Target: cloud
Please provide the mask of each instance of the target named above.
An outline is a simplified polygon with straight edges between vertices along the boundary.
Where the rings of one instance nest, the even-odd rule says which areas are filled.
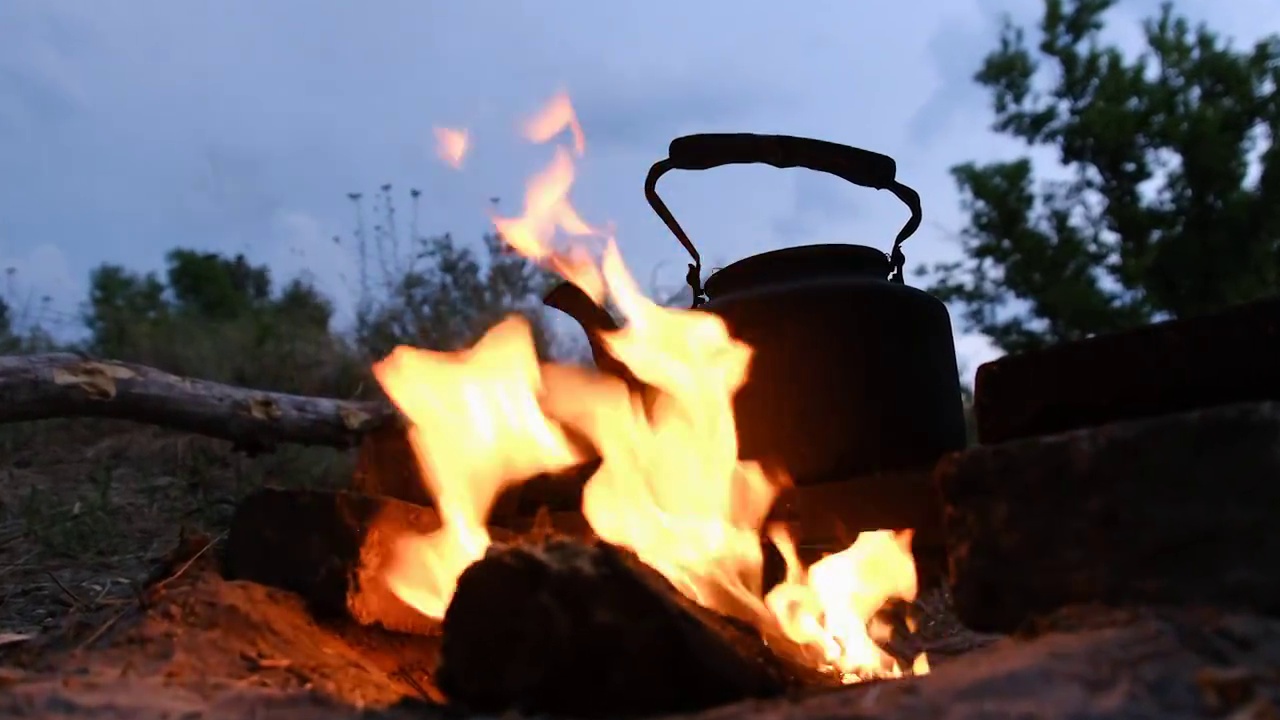
[[[791,206],[783,215],[773,220],[770,225],[778,243],[790,245],[817,240],[824,231],[853,217],[857,210],[866,206],[865,197],[858,197],[859,192],[869,194],[873,192],[848,183],[841,179],[820,172],[798,169],[791,180]]]
[[[22,251],[15,252],[0,246],[0,295],[10,307],[11,316],[18,327],[39,325],[50,331],[64,334],[68,331],[74,331],[79,322],[78,310],[86,289],[84,281],[76,279],[70,271],[66,255],[62,249],[52,244],[43,243]]]
[[[930,3],[875,4],[813,0],[800,10],[764,0],[697,3],[665,1],[599,3],[509,0],[496,9],[480,3],[427,3],[409,0],[354,4],[340,0],[225,0],[215,3],[0,0],[0,156],[0,243],[32,273],[47,263],[57,298],[74,309],[89,269],[105,260],[144,270],[160,267],[165,250],[178,246],[245,255],[271,265],[278,279],[308,270],[339,303],[351,297],[352,249],[331,241],[337,227],[351,224],[347,191],[371,192],[383,182],[422,189],[422,229],[471,238],[488,228],[486,199],[495,193],[516,204],[526,177],[545,161],[545,148],[531,148],[514,135],[517,121],[560,87],[570,91],[587,134],[588,152],[573,196],[586,218],[617,222],[624,252],[637,277],[679,284],[686,258],[644,202],[640,188],[645,172],[674,136],[705,131],[783,132],[848,142],[895,156],[902,175],[925,199],[927,224],[907,250],[913,264],[953,251],[927,223],[961,226],[948,165],[967,159],[990,160],[1011,146],[989,132],[985,95],[968,80],[995,37],[996,18],[1007,9],[1032,20],[1041,3],[1020,0],[936,0]],[[877,197],[816,173],[757,167],[677,174],[664,181],[663,194],[702,251],[708,268],[781,245],[844,240],[887,247],[903,210],[883,192]],[[1275,16],[1275,0],[1186,1],[1216,24],[1246,34]],[[437,163],[425,142],[434,124],[472,127],[478,145],[464,172],[453,172]]]
[[[704,132],[740,132],[750,125],[752,116],[766,108],[787,103],[786,91],[753,84],[740,77],[707,77],[685,73],[668,77],[651,77],[637,83],[603,83],[580,86],[575,92],[575,101],[581,121],[589,130],[589,143],[592,148],[635,150],[665,153],[667,142],[681,135]]]
[[[334,303],[336,319],[340,325],[352,319],[359,286],[359,275],[355,248],[339,239],[334,227],[306,212],[299,210],[279,210],[273,216],[270,223],[271,235],[265,253],[258,253],[254,260],[265,263],[272,268],[276,287],[281,287],[291,279],[299,278],[310,282]]]
[[[75,67],[75,48],[84,45],[92,46],[91,36],[77,24],[52,15],[41,14],[33,5],[21,2],[0,3],[0,26],[5,26],[4,42],[0,44],[0,127],[10,133],[48,131],[49,125],[60,123],[75,115],[85,104],[85,90]]]

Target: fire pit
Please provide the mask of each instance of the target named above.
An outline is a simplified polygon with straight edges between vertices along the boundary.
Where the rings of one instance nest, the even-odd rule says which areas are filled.
[[[931,687],[929,652],[910,611],[919,585],[911,529],[869,530],[812,562],[801,560],[794,523],[781,522],[779,493],[798,467],[804,480],[840,468],[839,453],[778,453],[769,464],[759,385],[749,410],[754,447],[739,449],[735,397],[748,381],[756,348],[743,340],[752,321],[656,307],[639,295],[611,240],[598,258],[581,245],[555,250],[549,239],[558,226],[579,235],[595,234],[568,206],[573,154],[562,148],[548,171],[531,184],[524,217],[496,221],[514,249],[557,270],[573,284],[552,299],[587,325],[600,370],[538,363],[527,325],[510,317],[465,352],[446,354],[400,347],[374,368],[379,381],[407,420],[403,432],[424,491],[408,491],[403,498],[432,505],[434,514],[384,497],[261,495],[243,506],[227,552],[231,573],[291,588],[309,598],[315,611],[443,639],[434,681],[451,702],[475,712],[519,711],[580,717],[692,712],[730,703],[861,684],[869,708],[878,690],[909,714],[930,708],[907,699],[915,687],[964,692],[950,683],[983,683],[1030,666],[1047,689],[1059,681],[1047,656],[1095,653],[1130,658],[1110,644],[1150,636],[1165,649],[1159,675],[1183,672],[1182,662],[1204,654],[1175,640],[1183,633],[1243,633],[1249,652],[1226,651],[1216,662],[1255,664],[1276,655],[1275,624],[1246,614],[1280,610],[1255,558],[1244,556],[1218,576],[1153,560],[1169,543],[1170,523],[1194,507],[1217,510],[1200,523],[1182,524],[1206,545],[1194,557],[1238,552],[1215,518],[1233,516],[1257,533],[1274,502],[1276,409],[1229,409],[1191,418],[1168,418],[950,455],[933,476],[941,496],[916,493],[914,520],[895,527],[929,528],[934,496],[946,514],[953,586],[960,618],[983,629],[1042,639],[989,656],[984,670],[955,670]],[[1210,454],[1203,437],[1257,437],[1218,461],[1236,471],[1229,486],[1253,499],[1246,511],[1214,498],[1203,471],[1182,482],[1174,504],[1153,503],[1129,520],[1144,540],[1125,542],[1123,513],[1155,489],[1110,475],[1122,467],[1139,478],[1176,476],[1178,467],[1142,449],[1166,438]],[[1256,671],[1206,669],[1200,691],[1221,707],[1263,708]],[[529,528],[509,493],[536,475],[560,498],[561,528],[547,507]],[[935,459],[956,444],[947,421],[921,431],[917,451]],[[542,140],[576,123],[564,98],[530,126]],[[1037,460],[1050,459],[1061,475],[1042,488],[1015,487]],[[320,524],[271,529],[292,505]],[[1077,521],[1057,517],[1075,489],[1089,498]],[[784,167],[788,140],[774,139],[766,161]],[[916,384],[952,390],[953,371],[934,386],[923,364]],[[817,389],[807,384],[793,413],[802,419]],[[875,188],[894,186],[891,160],[887,177],[856,180]],[[608,296],[628,321],[616,324],[603,308]],[[791,506],[815,505],[811,488],[802,487]],[[709,151],[703,167],[737,160]],[[1071,531],[1087,538],[1085,553],[1072,546]],[[917,462],[905,456],[887,468],[908,470]],[[1221,687],[1250,676],[1248,691]],[[306,539],[344,537],[333,548]],[[1080,610],[1095,602],[1129,610]],[[1269,541],[1263,555],[1280,559]]]
[[[403,431],[433,514],[355,496],[260,496],[242,507],[229,544],[229,575],[272,581],[305,594],[319,614],[342,615],[401,631],[426,632],[439,620],[444,638],[438,685],[453,701],[475,710],[598,715],[691,711],[746,698],[928,673],[927,654],[894,639],[895,624],[879,612],[916,599],[918,580],[911,546],[915,528],[873,529],[809,564],[802,561],[793,526],[773,511],[782,487],[839,472],[928,468],[938,456],[963,444],[963,423],[949,321],[942,303],[901,283],[900,243],[919,225],[919,198],[894,178],[894,161],[884,156],[820,141],[774,136],[709,136],[676,140],[667,164],[688,169],[750,160],[827,170],[864,186],[891,189],[914,212],[890,256],[868,248],[815,248],[801,261],[761,257],[716,275],[715,287],[743,284],[769,264],[792,268],[774,284],[791,287],[804,269],[849,257],[851,278],[822,277],[811,297],[788,290],[790,301],[821,310],[833,289],[887,313],[833,324],[835,317],[813,319],[808,346],[824,326],[850,335],[817,367],[784,361],[784,346],[806,338],[765,333],[767,316],[781,330],[797,323],[713,299],[712,311],[663,309],[641,296],[611,237],[581,220],[568,202],[574,155],[584,148],[569,98],[560,96],[528,125],[528,138],[541,143],[572,129],[575,147],[557,147],[552,164],[529,184],[523,216],[494,220],[512,249],[560,273],[577,292],[579,315],[607,316],[611,304],[627,322],[589,328],[599,368],[539,362],[528,322],[516,315],[497,323],[469,350],[442,353],[400,346],[373,367],[380,384],[404,417]],[[578,535],[496,541],[489,524],[503,492],[539,477],[579,476]],[[900,372],[900,393],[938,406],[922,420],[891,412],[879,368]],[[836,361],[867,366],[821,392],[812,380]],[[291,500],[315,523],[272,533],[267,518],[287,516]],[[868,332],[895,321],[908,336],[868,345]],[[552,245],[558,229],[580,240],[566,247]],[[888,426],[864,439],[875,411]],[[780,394],[787,380],[801,386]]]
[[[288,441],[312,432],[329,442],[364,436],[364,471],[355,491],[263,489],[240,503],[224,544],[209,538],[179,554],[140,595],[129,623],[119,615],[58,661],[59,682],[22,682],[0,700],[0,712],[44,716],[102,710],[137,718],[192,711],[220,718],[270,711],[281,717],[432,717],[461,713],[570,717],[683,716],[705,718],[1112,716],[1271,718],[1280,699],[1280,542],[1271,530],[1280,487],[1280,405],[1233,391],[1231,406],[1186,408],[1152,418],[1126,414],[1057,434],[1013,433],[1011,441],[957,451],[946,407],[917,448],[895,436],[890,462],[864,467],[841,483],[791,476],[797,467],[848,470],[834,455],[797,454],[794,464],[740,452],[736,401],[757,351],[714,312],[660,308],[639,294],[612,242],[556,248],[549,241],[557,227],[576,237],[605,235],[578,218],[566,199],[583,137],[564,96],[527,128],[540,143],[568,129],[575,139],[530,186],[524,216],[495,221],[512,248],[560,272],[597,311],[616,306],[627,322],[592,330],[598,369],[541,362],[522,317],[504,319],[467,350],[451,353],[400,347],[374,367],[396,410],[260,393],[183,382],[149,369],[59,356],[0,365],[0,373],[45,389],[14,396],[42,398],[58,408],[103,414],[176,405],[155,400],[166,393],[194,393],[206,403],[180,418],[187,428]],[[949,585],[919,596],[922,560],[945,545]],[[195,708],[157,678],[188,677],[181,691],[215,699]],[[878,521],[840,504],[849,498],[875,505]],[[948,373],[926,384],[939,399],[952,383]],[[111,684],[138,689],[128,697],[95,695]],[[209,421],[230,403],[238,409],[233,424]],[[212,677],[215,663],[239,667],[237,678]],[[852,519],[853,537],[840,537],[832,519]],[[904,433],[906,416],[880,403]],[[138,647],[147,648],[148,672],[139,671]],[[933,532],[926,549],[912,541]]]

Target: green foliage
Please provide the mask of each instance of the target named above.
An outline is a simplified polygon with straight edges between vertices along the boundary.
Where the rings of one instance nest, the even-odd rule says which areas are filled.
[[[41,296],[37,312],[33,313],[31,303],[18,301],[13,284],[16,269],[11,267],[6,270],[7,280],[5,292],[0,295],[0,354],[20,354],[44,352],[55,348],[57,344],[42,324],[45,319],[43,311],[47,310],[50,300],[49,296]]]
[[[1030,48],[1025,30],[1006,21],[998,47],[987,56],[974,79],[991,93],[995,130],[1036,147],[1056,150],[1066,177],[1037,183],[1030,159],[953,167],[969,222],[962,234],[963,261],[934,265],[932,292],[961,308],[966,329],[988,335],[1001,350],[1014,352],[1112,331],[1168,317],[1187,317],[1280,291],[1280,36],[1271,36],[1241,51],[1202,24],[1194,27],[1167,4],[1143,26],[1146,47],[1134,58],[1101,40],[1105,17],[1115,0],[1045,0],[1039,42]]]
[[[250,264],[242,254],[232,257],[177,248],[168,254],[164,281],[154,273],[138,274],[116,265],[102,265],[91,272],[89,298],[84,310],[84,320],[91,334],[88,348],[96,354],[147,363],[175,373],[255,387],[296,392],[349,393],[361,383],[363,372],[341,338],[331,332],[332,303],[313,286],[297,278],[275,293],[268,267]]]
[[[545,358],[554,351],[540,299],[553,281],[552,276],[508,250],[497,236],[487,235],[478,247],[469,247],[448,234],[429,236],[417,232],[418,191],[411,191],[412,211],[406,243],[402,246],[390,185],[383,185],[374,206],[381,219],[367,235],[359,193],[351,194],[357,213],[355,238],[361,273],[354,332],[349,336],[332,325],[334,309],[330,300],[308,281],[296,278],[277,289],[269,269],[245,258],[178,248],[167,253],[164,273],[141,273],[107,263],[91,271],[89,296],[82,315],[90,336],[87,348],[97,355],[146,363],[177,374],[253,387],[309,394],[345,396],[377,392],[367,372],[371,362],[401,343],[445,351],[467,346],[508,313],[519,312],[531,319],[540,352]],[[8,305],[0,305],[0,344],[11,337]]]
[[[428,236],[418,232],[419,191],[409,190],[411,210],[406,247],[401,249],[398,223],[390,185],[383,185],[374,200],[375,212],[382,218],[373,228],[373,238],[366,237],[360,193],[350,194],[357,213],[356,241],[362,259],[361,296],[357,312],[356,341],[372,357],[382,356],[401,343],[436,350],[454,350],[473,344],[484,331],[510,313],[519,313],[530,319],[540,356],[547,357],[557,354],[541,299],[556,280],[554,276],[509,250],[499,236],[486,233],[478,250],[459,243],[451,234]],[[371,250],[375,264],[371,270],[368,263]]]
[[[18,347],[13,330],[13,325],[11,316],[12,312],[8,303],[4,298],[0,298],[0,353],[10,353],[15,351]]]

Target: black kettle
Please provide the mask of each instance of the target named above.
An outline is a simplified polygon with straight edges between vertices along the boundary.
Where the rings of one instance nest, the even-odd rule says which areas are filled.
[[[951,321],[945,305],[930,294],[904,284],[902,242],[918,228],[922,217],[918,193],[896,180],[896,162],[888,156],[830,142],[788,136],[748,134],[697,134],[673,140],[667,157],[651,166],[644,191],[652,207],[693,258],[686,279],[693,292],[693,308],[722,316],[732,334],[755,348],[748,379],[734,399],[740,457],[783,472],[798,485],[844,480],[879,473],[913,472],[930,468],[943,454],[966,446],[966,430]],[[862,187],[889,190],[909,207],[912,215],[887,253],[861,245],[827,244],[792,247],[751,256],[720,269],[701,283],[701,256],[655,190],[658,179],[670,169],[699,170],[740,163],[761,163],[780,168],[800,167],[830,173]],[[561,283],[544,300],[575,318],[587,330],[596,364],[602,370],[637,382],[596,340],[598,330],[618,327],[612,317],[572,284]]]

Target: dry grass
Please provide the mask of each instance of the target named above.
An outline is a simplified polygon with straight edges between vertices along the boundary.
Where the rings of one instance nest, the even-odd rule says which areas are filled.
[[[227,443],[118,422],[89,420],[63,420],[0,427],[0,634],[28,635],[57,633],[73,620],[125,602],[132,602],[157,562],[184,536],[224,530],[238,499],[261,485],[335,487],[349,482],[353,455],[330,450],[289,447],[254,459],[233,452]]]

